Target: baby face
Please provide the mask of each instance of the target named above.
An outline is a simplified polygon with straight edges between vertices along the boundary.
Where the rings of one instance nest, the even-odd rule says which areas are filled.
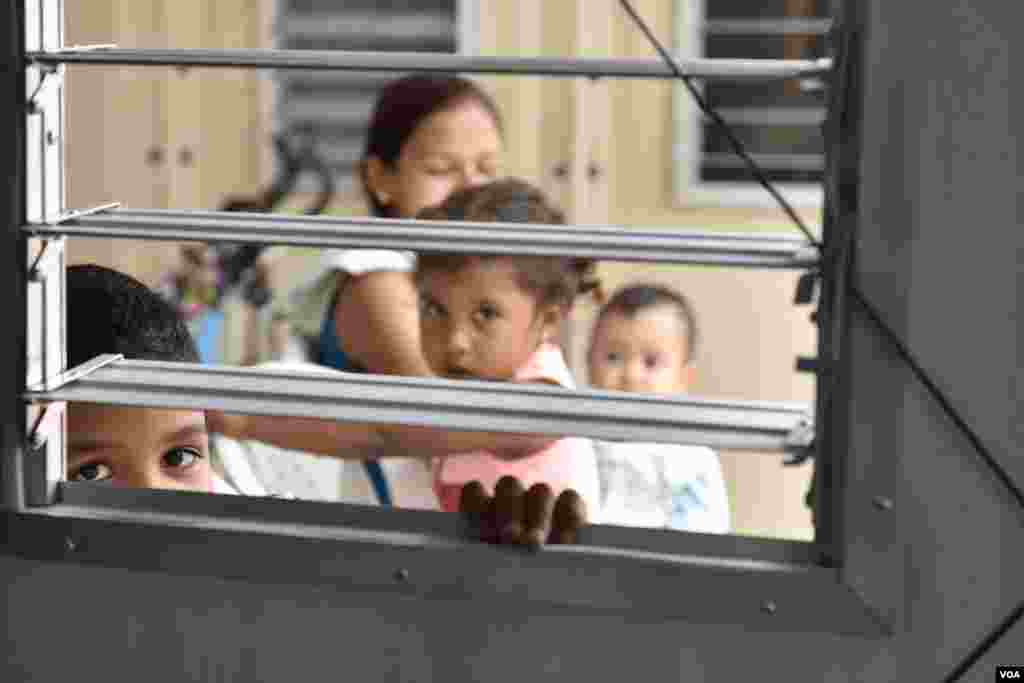
[[[68,440],[68,481],[103,482],[126,487],[187,490],[210,492],[212,487],[208,437],[204,413],[195,411],[131,408],[91,404],[69,404],[67,416]]]
[[[552,338],[562,317],[557,306],[537,307],[533,295],[521,289],[517,281],[517,271],[508,259],[471,260],[457,271],[429,270],[419,274],[421,338],[424,354],[433,371],[440,376],[454,378],[465,377],[500,381],[513,379],[516,372],[545,339]]]
[[[692,380],[693,371],[686,354],[687,344],[685,328],[672,306],[653,306],[639,311],[630,317],[614,312],[606,314],[595,331],[588,360],[590,383],[594,388],[647,393],[682,393],[688,391]]]

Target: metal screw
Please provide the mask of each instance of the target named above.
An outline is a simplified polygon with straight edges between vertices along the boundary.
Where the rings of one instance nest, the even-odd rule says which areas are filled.
[[[65,538],[65,542],[64,543],[66,552],[70,553],[75,551],[77,547],[76,542],[70,536]]]
[[[46,144],[50,146],[54,145],[57,140],[56,134],[52,130],[48,130],[45,136]]]
[[[402,568],[398,568],[394,573],[394,579],[399,582],[407,582],[409,579],[409,570]]]
[[[889,498],[881,496],[878,496],[874,498],[873,502],[876,508],[881,511],[888,511],[893,509],[894,505],[893,501]]]
[[[770,600],[763,603],[761,607],[761,611],[766,614],[775,614],[777,610],[777,604],[773,601]]]

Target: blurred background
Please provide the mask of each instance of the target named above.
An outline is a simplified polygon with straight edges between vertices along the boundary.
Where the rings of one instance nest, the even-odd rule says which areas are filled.
[[[376,93],[394,74],[67,66],[68,206],[77,209],[114,201],[131,208],[218,209],[231,198],[257,195],[283,170],[272,136],[279,132],[315,154],[330,175],[331,192],[323,193],[323,174],[302,174],[277,211],[301,212],[328,194],[324,214],[365,215],[365,205],[353,174]],[[794,229],[730,153],[721,135],[705,123],[681,86],[662,81],[562,79],[501,76],[480,79],[497,100],[506,121],[507,172],[538,184],[566,210],[571,222],[679,230],[768,231]],[[65,0],[66,45],[108,43],[135,48],[265,48],[426,51],[509,56],[578,56],[655,57],[647,41],[613,0],[215,0]],[[796,272],[605,263],[601,271],[607,291],[637,280],[664,282],[684,292],[696,305],[702,334],[696,394],[727,399],[814,400],[813,378],[793,370],[798,355],[814,355],[815,335],[807,307],[793,306]],[[832,0],[634,0],[636,9],[680,56],[804,58],[821,57]],[[704,92],[812,225],[820,225],[821,99],[810,84],[710,85]],[[725,452],[721,454],[732,501],[735,534],[811,539],[810,515],[803,502],[812,467],[785,467],[780,454]],[[184,267],[181,244],[77,238],[69,241],[70,262],[94,262],[116,267],[156,287]],[[228,297],[212,342],[224,363],[248,363],[266,359],[274,348],[269,329],[240,297]],[[280,298],[300,284],[317,262],[316,250],[276,247],[262,254],[270,297]],[[582,357],[595,310],[581,304],[567,330],[569,359],[582,383]]]

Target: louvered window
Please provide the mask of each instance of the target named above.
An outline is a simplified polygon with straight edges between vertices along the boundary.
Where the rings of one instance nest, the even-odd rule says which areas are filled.
[[[275,29],[277,46],[282,49],[453,53],[464,47],[459,37],[467,13],[460,11],[458,0],[281,0]],[[367,125],[379,90],[397,75],[389,72],[364,72],[288,70],[276,72],[277,93],[275,111],[276,124],[281,129],[300,129],[312,132],[321,152],[335,170],[339,189],[350,190],[355,186],[356,165],[362,153]]]
[[[812,79],[803,81],[724,81],[708,83],[702,88],[709,104],[724,118],[769,179],[787,189],[791,199],[805,205],[817,204],[820,198],[817,188],[823,176],[824,150],[821,130],[825,109],[821,85]],[[833,0],[677,0],[677,48],[688,56],[766,60],[779,59],[813,59],[824,58]],[[728,139],[714,122],[700,114],[685,90],[676,99],[681,130],[678,148],[681,165],[679,195],[683,203],[744,204],[766,202],[769,197],[759,190],[751,194],[742,190],[753,180],[743,160],[735,154]]]

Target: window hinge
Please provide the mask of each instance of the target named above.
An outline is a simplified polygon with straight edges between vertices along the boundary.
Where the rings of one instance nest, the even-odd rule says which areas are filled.
[[[804,419],[799,422],[788,435],[784,442],[784,450],[788,456],[783,464],[791,466],[801,464],[812,457],[815,445],[814,436],[815,429],[812,419]]]

